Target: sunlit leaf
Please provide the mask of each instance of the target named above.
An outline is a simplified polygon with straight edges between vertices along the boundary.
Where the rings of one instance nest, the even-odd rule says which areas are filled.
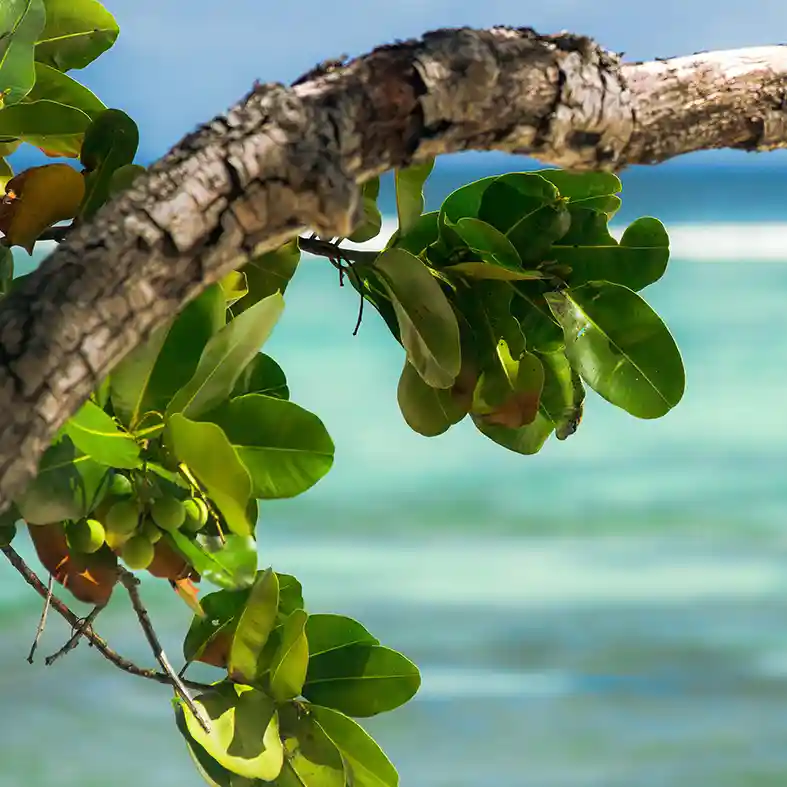
[[[305,629],[308,616],[304,610],[296,609],[283,621],[280,643],[271,663],[269,681],[270,693],[278,703],[298,696],[301,692],[306,676],[309,660],[309,649]]]
[[[34,46],[45,24],[45,10],[43,0],[4,0],[0,5],[0,94],[0,106],[15,104],[27,95],[35,82],[34,57]]]
[[[158,545],[170,541],[204,579],[219,587],[233,590],[250,586],[254,580],[257,564],[257,556],[256,543],[252,537],[229,534],[223,538],[201,535],[191,538],[178,530],[173,533],[166,533]]]
[[[379,641],[360,623],[354,619],[342,615],[321,613],[309,615],[306,625],[306,634],[311,658],[326,653],[360,644],[373,645],[378,645]]]
[[[93,402],[88,401],[65,423],[64,430],[78,449],[99,463],[119,468],[137,468],[140,464],[140,455],[139,446],[132,435],[121,430],[108,414]]]
[[[290,398],[285,373],[274,359],[263,353],[258,353],[244,368],[237,380],[231,394],[232,399],[247,394],[260,394],[286,400]]]
[[[62,105],[77,108],[93,118],[107,109],[101,100],[88,88],[64,73],[50,66],[40,62],[35,62],[35,84],[26,99],[27,101],[50,100]]]
[[[42,148],[53,154],[69,157],[78,157],[86,130],[92,121],[90,115],[80,109],[49,100],[38,100],[20,103],[0,109],[0,137],[11,138],[19,138],[31,144]]]

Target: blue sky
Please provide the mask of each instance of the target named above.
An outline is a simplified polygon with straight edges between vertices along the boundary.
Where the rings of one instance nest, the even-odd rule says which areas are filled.
[[[246,92],[255,79],[288,82],[324,58],[362,53],[380,43],[414,36],[436,27],[469,25],[483,27],[499,24],[533,27],[544,33],[566,29],[591,35],[606,47],[626,53],[626,58],[645,59],[711,49],[779,43],[787,37],[787,3],[783,0],[751,0],[744,4],[727,0],[660,0],[656,3],[639,0],[544,0],[535,3],[528,0],[327,0],[226,0],[222,3],[209,0],[103,0],[118,21],[122,32],[115,47],[82,72],[71,73],[88,84],[109,105],[124,109],[138,122],[141,132],[141,159],[159,156],[198,123],[222,111]],[[732,154],[736,161],[745,154]]]

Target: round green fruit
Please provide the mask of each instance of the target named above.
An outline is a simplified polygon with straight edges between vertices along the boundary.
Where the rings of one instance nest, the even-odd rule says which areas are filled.
[[[208,509],[206,503],[201,498],[187,499],[183,504],[185,511],[185,519],[184,528],[191,532],[197,532],[204,528],[208,521]]]
[[[101,548],[105,541],[105,531],[103,525],[98,521],[94,519],[81,519],[68,524],[65,531],[67,543],[70,549],[80,553],[91,554]]]
[[[130,497],[133,493],[133,485],[130,479],[126,476],[120,473],[115,473],[113,476],[108,489],[108,494],[114,497]]]
[[[0,547],[6,547],[10,545],[16,535],[17,529],[15,524],[6,525],[0,526]]]
[[[184,524],[186,516],[186,511],[182,502],[172,497],[162,497],[155,500],[151,507],[150,513],[153,520],[161,529],[169,532],[173,532],[177,530]]]
[[[114,504],[107,513],[105,523],[106,529],[116,535],[127,535],[133,532],[137,527],[139,519],[139,508],[136,501],[132,500],[123,500]]]
[[[139,570],[147,568],[152,562],[154,557],[154,545],[143,535],[139,534],[131,537],[122,547],[120,555],[128,567],[135,570]]]
[[[161,538],[163,534],[162,530],[157,526],[153,520],[149,518],[145,518],[139,531],[142,536],[149,540],[151,544],[157,543]]]

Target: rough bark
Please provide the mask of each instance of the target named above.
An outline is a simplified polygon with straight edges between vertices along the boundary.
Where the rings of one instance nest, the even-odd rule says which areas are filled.
[[[26,486],[54,433],[122,357],[206,287],[259,252],[274,248],[309,227],[331,236],[348,236],[360,212],[357,184],[383,171],[431,156],[468,149],[505,151],[530,155],[562,167],[620,169],[632,163],[653,163],[694,150],[726,147],[761,150],[787,146],[787,47],[772,47],[694,55],[686,58],[628,65],[587,38],[572,35],[542,36],[529,29],[498,28],[486,31],[464,29],[435,31],[418,40],[382,47],[343,66],[320,67],[291,86],[261,84],[232,109],[187,136],[128,191],[103,208],[91,223],[74,231],[0,307],[0,511]]]

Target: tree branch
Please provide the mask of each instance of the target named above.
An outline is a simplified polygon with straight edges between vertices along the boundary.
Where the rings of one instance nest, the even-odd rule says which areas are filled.
[[[348,237],[362,213],[358,184],[381,172],[440,154],[470,149],[522,153],[565,168],[619,169],[634,163],[652,163],[695,150],[726,147],[760,151],[787,146],[787,47],[771,47],[703,54],[651,63],[625,63],[587,38],[568,34],[541,36],[530,29],[497,28],[490,30],[440,30],[416,40],[381,47],[342,66],[320,69],[294,86],[258,85],[224,116],[216,118],[189,135],[87,223],[72,230],[59,247],[0,306],[0,512],[24,489],[55,432],[123,356],[209,285],[254,257],[313,227],[322,236]]]
[[[93,630],[91,624],[82,629],[82,620],[63,602],[55,594],[50,594],[47,587],[10,545],[0,549],[12,565],[31,587],[44,599],[49,599],[49,606],[57,612],[76,630],[90,642],[101,654],[105,658],[121,670],[133,675],[155,681],[162,684],[171,685],[171,680],[169,676],[151,669],[141,668],[116,652]],[[191,681],[182,681],[186,686],[198,690],[205,690],[211,688],[207,684]]]

